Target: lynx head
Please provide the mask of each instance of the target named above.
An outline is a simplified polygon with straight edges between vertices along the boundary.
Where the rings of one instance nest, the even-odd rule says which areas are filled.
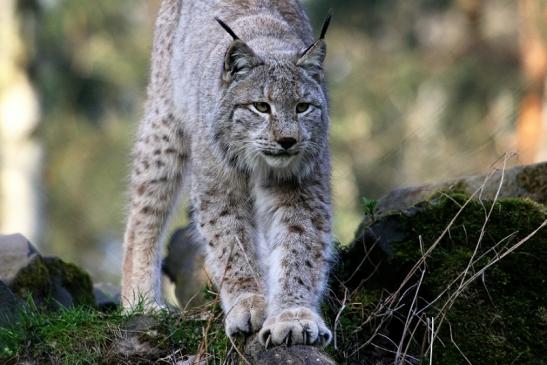
[[[329,16],[317,41],[308,47],[293,51],[285,50],[281,41],[278,48],[279,52],[266,52],[260,49],[260,44],[251,46],[239,39],[228,26],[216,19],[234,39],[226,51],[222,78],[225,92],[219,106],[215,137],[221,152],[233,166],[249,172],[262,173],[278,178],[301,177],[309,173],[327,147],[328,139],[328,103],[323,81],[323,63],[327,52],[324,37],[330,18]]]

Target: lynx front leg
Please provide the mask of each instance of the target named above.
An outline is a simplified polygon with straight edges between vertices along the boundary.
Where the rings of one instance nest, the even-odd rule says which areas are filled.
[[[225,325],[227,334],[231,336],[238,333],[249,334],[260,329],[265,318],[265,299],[263,293],[262,276],[256,261],[256,251],[254,243],[254,231],[252,202],[247,189],[247,182],[245,178],[239,177],[219,178],[216,173],[208,176],[206,170],[192,176],[194,216],[198,228],[206,243],[206,267],[219,291],[224,311],[226,315]]]
[[[124,241],[124,253],[122,271],[122,306],[129,309],[143,299],[146,308],[153,308],[162,306],[160,275],[160,243],[164,229],[180,188],[183,171],[189,156],[188,145],[180,128],[180,122],[171,114],[162,115],[156,111],[146,117],[141,124],[137,141],[134,148],[133,163],[130,187],[130,208]]]
[[[261,200],[270,202],[265,211],[273,214],[268,232],[268,239],[271,251],[269,264],[268,287],[268,315],[259,337],[263,344],[329,344],[332,335],[319,313],[319,304],[325,283],[331,251],[330,216],[330,198],[328,194],[328,180],[322,181],[317,177],[310,181],[269,186],[266,184],[259,187],[259,195],[263,195]]]

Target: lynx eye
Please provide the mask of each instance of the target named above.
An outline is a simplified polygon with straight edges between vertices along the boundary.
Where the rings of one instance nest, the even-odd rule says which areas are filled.
[[[252,104],[256,110],[261,113],[270,113],[271,109],[269,104],[265,102],[256,102]]]
[[[303,113],[307,111],[310,107],[310,104],[308,103],[298,103],[296,107],[296,112],[299,113]]]

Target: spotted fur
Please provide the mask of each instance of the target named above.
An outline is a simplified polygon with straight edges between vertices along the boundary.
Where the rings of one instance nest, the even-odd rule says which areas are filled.
[[[332,336],[319,313],[319,304],[324,287],[331,254],[330,156],[328,144],[328,103],[323,75],[326,46],[322,38],[315,40],[306,15],[297,0],[162,0],[156,27],[148,99],[134,148],[130,189],[131,203],[125,236],[122,278],[122,303],[128,309],[144,296],[148,308],[161,306],[159,250],[165,228],[184,180],[189,189],[196,233],[204,244],[207,269],[220,293],[226,317],[226,330],[229,335],[259,331],[261,341],[275,345],[286,343],[327,344]]]

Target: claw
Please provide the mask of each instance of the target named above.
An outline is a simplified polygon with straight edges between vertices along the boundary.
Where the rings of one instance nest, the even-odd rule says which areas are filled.
[[[327,346],[330,341],[331,340],[329,335],[326,333],[322,333],[324,334],[319,334],[318,338],[318,342],[319,340],[321,346],[323,347]]]
[[[268,329],[267,331],[265,331],[260,334],[262,342],[264,343],[266,348],[268,347],[269,343],[271,340],[271,333]]]
[[[252,331],[253,327],[252,326],[251,318],[250,315],[247,323],[248,325],[248,330],[243,332],[246,335],[250,334],[254,331]]]
[[[260,341],[267,348],[270,343],[275,346],[281,345],[286,346],[291,346],[299,344],[310,345],[320,345],[324,347],[330,342],[331,336],[322,319],[318,314],[307,308],[297,308],[295,309],[287,310],[273,317],[267,319],[260,335]]]
[[[311,330],[309,328],[305,328],[304,331],[304,340],[305,344],[310,345],[314,344],[313,343],[311,340]]]
[[[285,342],[286,346],[291,346],[292,340],[292,331],[293,330],[289,331],[284,342]]]

